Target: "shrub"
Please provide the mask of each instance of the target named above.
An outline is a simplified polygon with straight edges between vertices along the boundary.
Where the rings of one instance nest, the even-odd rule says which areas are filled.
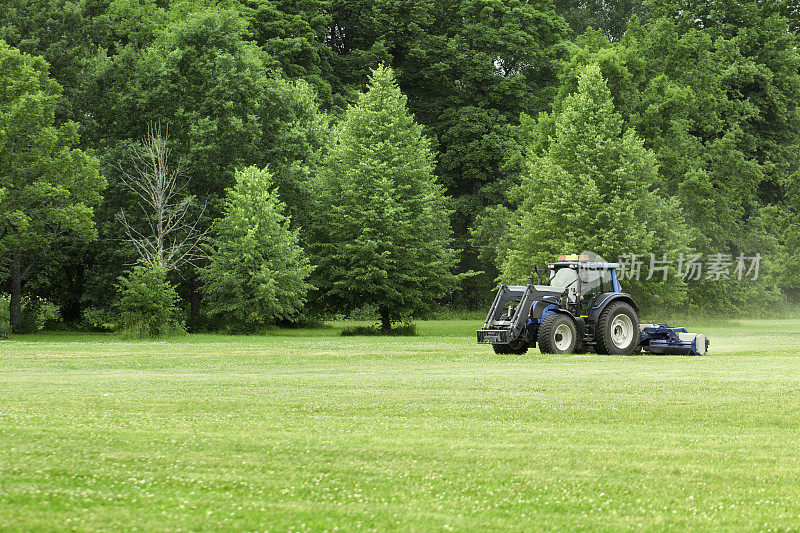
[[[356,326],[343,329],[341,336],[416,336],[416,326],[411,323],[404,323],[401,325],[393,328],[387,332],[382,329],[380,323],[372,326]]]
[[[117,322],[112,313],[105,309],[89,307],[82,311],[82,325],[87,328],[98,331],[113,331],[117,329]]]
[[[57,326],[57,324],[61,322],[60,309],[57,305],[44,298],[36,297],[23,298],[22,320],[21,331],[27,333],[32,333]]]
[[[183,325],[177,318],[179,297],[174,287],[166,278],[166,270],[152,265],[139,264],[126,274],[118,278],[117,289],[120,295],[118,306],[123,335],[127,337],[148,338],[179,334],[185,331]]]
[[[365,321],[378,320],[379,318],[378,305],[371,303],[367,303],[362,306],[352,310],[349,314],[348,319],[356,321]]]
[[[19,329],[19,333],[34,333],[40,331],[46,327],[50,327],[61,320],[59,307],[46,299],[35,296],[31,297],[26,295],[22,297],[21,306],[22,317]],[[0,338],[9,338],[11,333],[10,320],[10,295],[3,293],[0,297]]]

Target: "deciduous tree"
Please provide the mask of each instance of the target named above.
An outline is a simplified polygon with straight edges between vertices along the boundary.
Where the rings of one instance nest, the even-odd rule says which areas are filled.
[[[138,211],[133,218],[122,209],[118,214],[118,220],[122,224],[128,240],[136,249],[140,261],[167,271],[177,270],[185,264],[192,264],[203,257],[199,246],[206,233],[201,224],[205,208],[204,204],[193,212],[196,202],[195,197],[185,194],[186,184],[179,163],[171,161],[171,153],[168,143],[168,133],[162,133],[160,125],[151,125],[141,144],[133,147],[128,164],[122,162],[119,166],[123,185],[135,196]],[[141,220],[141,224],[136,224],[136,219]]]
[[[77,124],[55,125],[55,111],[62,89],[48,74],[48,65],[43,59],[24,54],[0,40],[0,252],[5,263],[10,263],[11,321],[12,328],[18,328],[21,318],[21,293],[23,280],[34,266],[55,244],[74,239],[89,240],[96,236],[93,218],[93,206],[98,204],[105,181],[99,174],[97,159],[74,147],[78,142]]]

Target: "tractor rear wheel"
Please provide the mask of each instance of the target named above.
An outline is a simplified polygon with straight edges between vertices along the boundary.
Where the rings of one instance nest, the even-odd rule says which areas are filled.
[[[577,340],[577,333],[574,320],[563,314],[557,312],[546,317],[539,326],[537,339],[541,353],[567,354],[573,353]]]
[[[639,344],[639,322],[637,314],[631,305],[625,302],[614,302],[609,304],[607,308],[603,310],[597,321],[596,336],[596,348],[598,353],[618,355],[631,355]]]

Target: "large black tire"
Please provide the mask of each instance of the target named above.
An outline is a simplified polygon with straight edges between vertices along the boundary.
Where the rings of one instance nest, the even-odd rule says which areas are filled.
[[[537,340],[541,353],[570,354],[574,352],[577,341],[577,332],[574,320],[568,316],[560,313],[556,313],[548,316],[543,320],[539,326]]]
[[[510,348],[508,344],[493,344],[492,346],[495,353],[498,354],[507,354],[511,353]]]
[[[514,341],[509,344],[510,349],[512,354],[519,355],[525,354],[528,350],[530,346],[528,342],[524,341],[518,341]]]
[[[639,341],[639,321],[637,313],[631,305],[625,302],[611,302],[601,313],[597,321],[596,334],[596,349],[598,353],[617,355],[631,355],[637,348]]]
[[[529,347],[529,343],[522,341],[516,341],[509,344],[493,344],[493,349],[496,354],[511,354],[520,355],[524,354],[528,351]]]

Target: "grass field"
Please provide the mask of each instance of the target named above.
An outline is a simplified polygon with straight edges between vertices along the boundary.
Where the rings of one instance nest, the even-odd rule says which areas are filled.
[[[416,338],[338,337],[341,324],[326,329],[278,331],[263,337],[190,336],[164,342],[129,342],[99,335],[45,334],[0,342],[0,530],[197,530],[214,528],[275,531],[379,529],[450,530],[562,529],[567,530],[667,529],[792,530],[800,529],[800,320],[686,324],[709,335],[712,349],[707,357],[542,356],[536,349],[524,356],[498,356],[474,343],[475,321],[422,322]]]

